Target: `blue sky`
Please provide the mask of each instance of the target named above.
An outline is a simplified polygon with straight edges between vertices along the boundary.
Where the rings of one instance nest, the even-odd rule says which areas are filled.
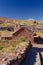
[[[43,0],[0,0],[0,16],[3,17],[11,18],[16,19],[26,19],[26,20],[30,18],[32,18],[38,20],[43,20]]]

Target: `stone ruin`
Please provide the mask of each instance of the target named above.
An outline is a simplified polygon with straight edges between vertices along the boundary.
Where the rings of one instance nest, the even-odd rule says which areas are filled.
[[[3,54],[3,51],[0,55],[0,65],[20,65],[23,61],[25,57],[25,56],[28,51],[32,46],[30,42],[28,44],[27,42],[25,46],[22,46],[20,43],[16,48],[16,52],[14,53],[8,53],[4,52]]]

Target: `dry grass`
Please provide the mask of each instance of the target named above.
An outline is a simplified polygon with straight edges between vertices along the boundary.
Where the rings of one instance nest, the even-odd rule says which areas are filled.
[[[1,24],[1,26],[10,26],[14,25],[15,22],[18,22],[23,25],[33,25],[34,23],[34,21],[30,20],[14,20],[7,18],[5,18],[1,17],[0,20],[2,20],[4,23]]]
[[[34,25],[34,21],[30,20],[32,21],[28,20],[13,20],[13,22],[18,22],[22,25]]]
[[[21,43],[21,40],[17,41],[11,40],[1,40],[0,43],[0,52],[15,52],[16,50],[15,49],[17,45],[26,46],[26,41],[22,41]]]
[[[7,23],[3,22],[5,23],[0,24],[1,28],[2,27],[14,26],[14,23]]]
[[[13,32],[11,31],[3,30],[5,31],[0,31],[0,36],[9,36],[7,35],[11,36]]]
[[[2,40],[4,41],[0,41],[0,51],[5,52],[11,52],[12,51],[13,52],[17,44],[19,44],[19,41],[9,40],[10,41],[6,40]]]
[[[34,25],[34,21],[24,20],[14,20],[11,22],[5,22],[1,24],[0,25],[0,26],[5,27],[10,26],[14,26],[14,23],[18,22],[19,23],[22,25]]]
[[[39,32],[36,32],[36,34],[42,38],[43,38],[43,33]]]

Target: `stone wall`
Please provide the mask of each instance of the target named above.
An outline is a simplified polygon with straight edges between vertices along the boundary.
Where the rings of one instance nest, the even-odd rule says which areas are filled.
[[[29,41],[33,43],[34,41],[34,36],[33,32],[25,28],[22,28],[13,34],[13,38],[16,40],[20,38],[21,36],[25,37],[27,41]]]
[[[21,65],[22,61],[23,62],[27,52],[31,49],[32,46],[31,43],[26,43],[26,45],[25,46],[19,45],[16,47],[16,51],[14,55],[13,53],[8,54],[10,53],[5,54],[7,53],[2,53],[4,54],[4,58],[2,55],[3,59],[1,60],[0,58],[0,65]]]
[[[30,43],[29,46],[28,44],[26,48],[21,50],[21,51],[17,53],[17,58],[15,60],[11,60],[9,65],[21,65],[24,60],[25,57],[27,52],[28,52],[28,51],[32,46]],[[20,50],[20,49],[19,48],[19,50]]]

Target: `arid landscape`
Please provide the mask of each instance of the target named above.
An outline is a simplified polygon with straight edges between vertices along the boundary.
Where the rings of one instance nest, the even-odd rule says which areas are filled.
[[[43,65],[43,21],[35,20],[15,20],[7,18],[1,17],[0,18],[0,65]]]

